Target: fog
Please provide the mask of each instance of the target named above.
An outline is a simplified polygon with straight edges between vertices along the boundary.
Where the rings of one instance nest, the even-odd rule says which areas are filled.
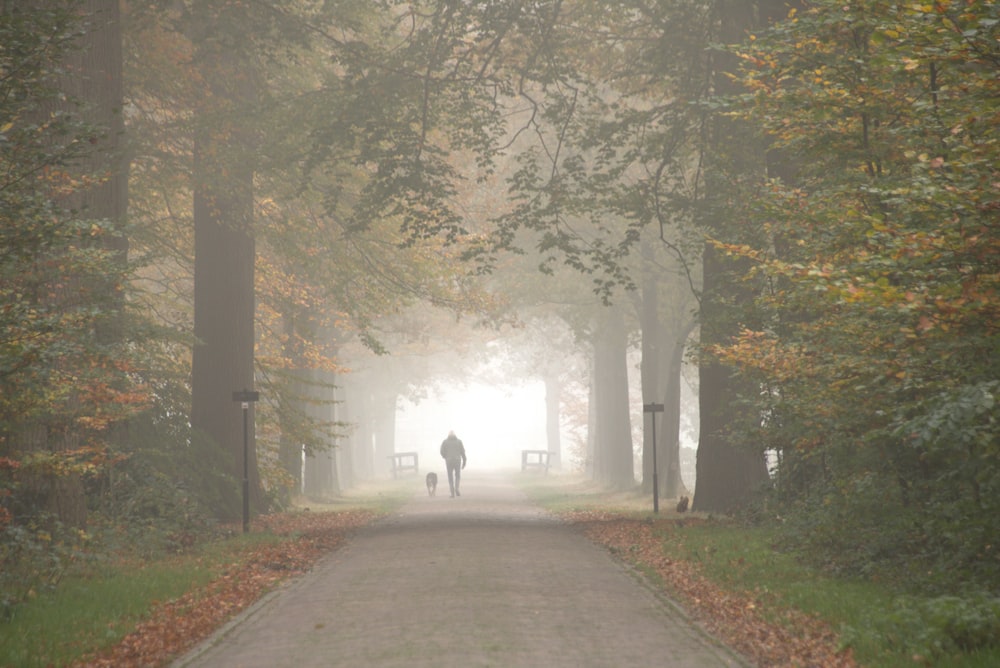
[[[451,429],[464,442],[468,457],[468,471],[520,468],[520,452],[524,449],[546,449],[544,385],[540,382],[497,386],[472,383],[431,395],[416,404],[406,399],[401,400],[397,411],[396,434],[396,452],[418,451],[421,472],[444,469],[438,450],[441,442]]]

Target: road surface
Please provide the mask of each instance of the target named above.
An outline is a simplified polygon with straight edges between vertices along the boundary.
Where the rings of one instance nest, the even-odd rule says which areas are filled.
[[[174,668],[382,666],[485,666],[580,667],[667,666],[675,668],[749,665],[701,630],[674,605],[645,584],[642,578],[578,532],[530,503],[514,485],[500,476],[478,475],[470,470],[463,478],[462,496],[450,499],[445,481],[434,498],[421,491],[401,510],[352,536],[345,545],[321,560],[313,571],[272,593],[174,664]]]

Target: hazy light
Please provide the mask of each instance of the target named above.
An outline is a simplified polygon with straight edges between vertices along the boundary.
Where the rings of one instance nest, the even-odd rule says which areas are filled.
[[[444,470],[438,448],[451,429],[464,442],[468,457],[468,470],[519,468],[521,449],[546,449],[544,387],[541,382],[512,386],[490,386],[474,383],[428,397],[416,405],[403,399],[397,412],[396,431],[396,452],[415,451],[419,453],[420,471]]]

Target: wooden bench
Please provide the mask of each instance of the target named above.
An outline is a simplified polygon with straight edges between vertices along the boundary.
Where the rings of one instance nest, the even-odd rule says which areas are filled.
[[[418,452],[402,452],[387,456],[391,463],[391,469],[393,478],[397,478],[398,475],[403,472],[411,471],[415,474],[419,474],[418,456]]]
[[[545,450],[521,450],[521,468],[522,472],[532,469],[542,470],[547,475],[549,467],[549,451]]]

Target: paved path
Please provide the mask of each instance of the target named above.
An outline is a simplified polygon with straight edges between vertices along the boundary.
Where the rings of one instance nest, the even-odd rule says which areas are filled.
[[[275,592],[174,665],[178,668],[353,666],[504,666],[570,667],[669,666],[673,668],[746,665],[739,658],[694,626],[671,604],[642,583],[641,579],[573,529],[530,504],[514,486],[497,477],[478,477],[471,471],[463,481],[462,497],[449,498],[445,480],[443,497],[419,494],[399,512],[356,534],[341,548],[322,560],[312,572]]]

